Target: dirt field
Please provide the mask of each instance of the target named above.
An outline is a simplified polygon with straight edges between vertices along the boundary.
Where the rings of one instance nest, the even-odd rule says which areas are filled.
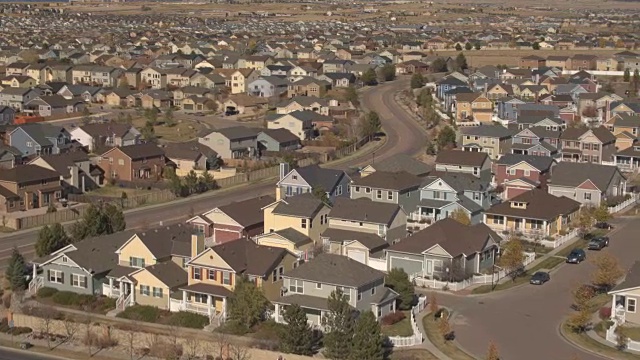
[[[546,57],[551,55],[560,56],[564,55],[571,56],[577,54],[593,54],[605,56],[624,51],[621,49],[616,50],[610,49],[599,49],[595,48],[587,50],[532,50],[517,49],[509,50],[483,50],[461,51],[465,54],[469,67],[473,68],[488,65],[493,65],[504,64],[512,66],[516,66],[521,57],[529,55],[536,55],[542,57]],[[437,55],[450,56],[453,58],[457,57],[458,51],[452,50],[437,51]]]
[[[184,120],[176,120],[176,125],[172,127],[168,127],[161,124],[154,126],[155,133],[159,140],[166,142],[185,142],[193,139],[197,137],[197,133],[204,128],[204,125],[192,121]],[[134,117],[132,125],[138,129],[142,129],[147,121],[144,117]],[[161,115],[158,121],[162,121]]]

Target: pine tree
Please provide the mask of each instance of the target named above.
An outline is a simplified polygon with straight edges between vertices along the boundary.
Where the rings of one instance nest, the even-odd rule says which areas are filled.
[[[126,228],[126,224],[122,210],[113,204],[99,205],[91,204],[85,211],[83,216],[71,229],[71,236],[74,241],[79,241],[89,237],[93,237],[102,235],[106,235],[121,231]]]
[[[374,70],[373,69],[369,69],[363,73],[361,77],[361,81],[362,81],[364,85],[371,86],[376,85],[377,83],[377,76]]]
[[[374,315],[371,311],[367,311],[360,314],[356,322],[352,348],[349,359],[352,360],[360,360],[364,359],[371,360],[380,360],[384,359],[384,344],[381,332],[380,324],[376,319]]]
[[[231,299],[229,309],[229,321],[235,324],[238,328],[247,332],[260,321],[268,306],[268,301],[261,290],[253,283],[244,278],[240,278],[234,288],[234,295]]]
[[[625,82],[629,82],[631,78],[630,68],[625,68],[623,75],[623,81]]]
[[[325,348],[324,353],[325,357],[335,360],[345,360],[350,358],[355,324],[353,310],[341,291],[333,291],[328,299],[328,305],[329,313],[324,319],[324,326],[329,331],[324,334],[324,344]]]
[[[411,89],[415,89],[422,88],[425,84],[425,80],[422,74],[420,73],[415,73],[411,78],[410,85]]]
[[[103,206],[102,215],[109,225],[108,234],[124,231],[126,227],[126,222],[124,216],[123,211],[115,205],[111,204],[107,204]]]
[[[197,192],[198,181],[198,177],[194,170],[191,170],[184,179],[185,185],[189,194],[192,194]]]
[[[456,70],[461,71],[463,71],[467,69],[468,67],[467,61],[465,56],[463,53],[459,53],[456,58],[455,60],[456,66]]]
[[[409,279],[408,274],[403,269],[397,268],[393,268],[387,275],[385,279],[385,285],[399,294],[398,310],[409,310],[413,305],[415,293],[413,284]]]
[[[308,323],[306,314],[302,308],[296,304],[294,304],[287,307],[284,312],[283,316],[286,323],[285,329],[281,333],[280,339],[282,351],[289,353],[308,356],[313,354],[313,333]]]
[[[70,240],[63,227],[60,223],[56,223],[50,226],[46,225],[38,232],[38,239],[35,245],[36,255],[40,257],[48,255],[62,248],[70,243]]]
[[[26,287],[26,279],[25,277],[27,273],[26,268],[26,263],[24,258],[15,246],[12,251],[12,254],[7,268],[5,274],[6,279],[9,281],[11,289],[14,291],[23,291]]]

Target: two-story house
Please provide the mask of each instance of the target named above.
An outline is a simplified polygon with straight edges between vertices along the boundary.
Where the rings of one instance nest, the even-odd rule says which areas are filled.
[[[428,175],[433,169],[433,167],[417,159],[405,154],[398,154],[365,166],[360,171],[360,176],[363,177],[367,176],[377,171],[396,172],[404,172],[422,178]]]
[[[490,171],[491,167],[491,161],[487,153],[481,152],[454,150],[444,150],[437,153],[435,170],[442,172],[467,173],[479,177],[487,171]]]
[[[24,156],[46,154],[58,154],[66,151],[70,143],[71,136],[65,128],[47,123],[31,123],[18,126],[8,134],[9,145],[21,151]]]
[[[61,185],[60,174],[55,171],[34,165],[20,165],[9,169],[2,169],[0,172],[0,211],[9,212],[21,211],[50,206],[55,204],[59,199],[63,197],[63,189]]]
[[[314,121],[320,121],[328,119],[333,120],[327,116],[321,115],[315,112],[307,110],[299,110],[284,115],[274,114],[267,122],[267,129],[286,129],[296,136],[302,141],[311,139],[315,137],[314,124],[313,126]]]
[[[333,203],[339,197],[349,197],[351,178],[342,170],[323,168],[316,164],[310,165],[289,170],[289,165],[285,163],[280,163],[280,179],[276,185],[276,200],[306,193],[312,193],[315,191],[324,191],[327,195],[329,202]]]
[[[532,189],[501,203],[497,204],[486,210],[483,223],[496,232],[512,232],[542,239],[548,236],[554,236],[569,229],[573,220],[577,217],[581,205],[578,201],[562,196],[554,196],[541,189]]]
[[[514,154],[507,154],[495,163],[494,168],[495,180],[498,188],[502,188],[501,197],[506,200],[521,194],[534,188],[546,189],[547,182],[551,175],[552,169],[556,162],[553,158],[546,156],[541,156]]]
[[[638,136],[640,135],[640,115],[617,114],[607,121],[605,125],[607,128],[616,138],[615,148],[619,151],[621,151],[629,148],[636,144]]]
[[[513,132],[512,130],[499,125],[487,125],[489,126],[466,127],[461,129],[462,148],[466,151],[470,151],[483,152],[488,154],[489,158],[493,160],[498,159],[504,154],[508,153],[511,147]]]
[[[319,114],[328,116],[329,114],[330,101],[329,100],[312,96],[297,96],[286,100],[276,106],[276,114],[288,114],[296,111],[307,110],[315,112]]]
[[[40,155],[28,163],[58,172],[62,181],[63,192],[67,194],[72,193],[82,193],[97,188],[101,183],[101,174],[92,163],[88,155],[81,151],[74,151],[69,153],[59,154]]]
[[[560,131],[556,130],[548,130],[544,127],[540,126],[531,127],[525,128],[513,135],[511,147],[511,153],[515,154],[553,157],[557,157],[559,153],[558,149],[560,145]]]
[[[573,199],[583,204],[591,204],[595,206],[600,206],[601,202],[614,197],[626,195],[626,179],[618,167],[614,166],[591,163],[584,163],[562,162],[554,167],[552,175],[548,182],[548,192],[553,195],[558,196],[564,196],[568,198]]]
[[[320,235],[328,226],[328,215],[332,208],[310,193],[304,193],[296,196],[283,198],[262,208],[264,216],[264,233],[270,233],[289,228],[295,230],[312,239],[314,244],[318,244],[320,239]]]
[[[283,314],[287,306],[295,304],[300,306],[306,314],[308,321],[313,327],[321,330],[324,329],[324,319],[329,311],[327,299],[334,292],[340,292],[355,312],[371,311],[379,319],[396,310],[396,300],[399,295],[392,290],[385,287],[384,278],[384,273],[347,257],[333,254],[321,254],[309,262],[305,263],[290,271],[285,272],[283,286],[285,290],[283,296],[273,300],[275,307],[275,320],[279,323],[284,323]]]
[[[263,208],[275,202],[275,198],[268,196],[262,196],[246,200],[234,202],[212,209],[200,215],[194,216],[186,222],[192,225],[195,233],[205,236],[205,245],[210,246],[224,243],[241,238],[250,238],[263,233],[264,227],[264,215]]]
[[[79,126],[74,128],[70,132],[72,140],[76,141],[83,145],[90,153],[97,149],[107,147],[122,147],[140,144],[141,140],[141,133],[135,128],[126,124],[108,123],[106,124],[98,123]]]
[[[257,153],[258,148],[257,139],[259,130],[242,126],[235,126],[233,127],[223,128],[212,132],[205,136],[198,139],[199,143],[203,144],[215,151],[223,159],[237,159],[245,157],[254,157]]]
[[[390,246],[386,251],[386,258],[388,271],[396,268],[403,269],[411,278],[416,277],[435,279],[443,281],[460,281],[466,279],[474,274],[493,270],[501,239],[498,235],[485,224],[465,225],[451,218],[445,218],[422,230]]]
[[[406,213],[410,213],[415,210],[419,201],[419,190],[423,180],[419,177],[405,172],[396,172],[376,171],[372,173],[354,180],[350,185],[350,191],[351,199],[356,199],[365,198],[377,202],[395,204],[404,209]]]
[[[39,96],[40,92],[37,90],[32,88],[14,87],[6,87],[0,91],[0,105],[10,107],[18,111],[22,111],[24,109],[24,105],[28,102]]]
[[[128,181],[133,181],[141,179],[159,178],[161,176],[166,163],[165,155],[163,149],[152,143],[143,143],[134,145],[113,148],[100,155],[97,161],[97,165],[104,171],[105,176],[109,179]]]
[[[602,126],[597,128],[570,128],[564,131],[561,136],[562,144],[561,151],[562,161],[581,162],[590,162],[598,164],[604,161],[611,161],[616,150],[615,148],[616,138],[606,127]]]
[[[252,96],[268,98],[281,96],[283,94],[288,91],[288,86],[289,82],[287,80],[277,76],[261,76],[247,84],[247,93]]]
[[[471,121],[476,121],[482,123],[489,124],[492,122],[493,108],[493,102],[481,93],[466,93],[462,94],[457,94],[455,103],[456,115],[456,121],[460,122]]]

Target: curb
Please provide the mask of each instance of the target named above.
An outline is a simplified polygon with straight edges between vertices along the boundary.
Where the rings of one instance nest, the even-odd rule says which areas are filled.
[[[611,357],[605,356],[593,350],[576,343],[568,338],[565,333],[563,329],[563,325],[564,325],[567,319],[565,316],[556,328],[556,333],[564,342],[581,351],[597,357],[603,359],[612,359]]]

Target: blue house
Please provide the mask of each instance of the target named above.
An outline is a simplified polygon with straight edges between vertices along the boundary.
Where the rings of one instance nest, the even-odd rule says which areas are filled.
[[[0,125],[9,125],[13,124],[15,116],[16,111],[13,109],[7,106],[0,106]]]
[[[449,91],[462,86],[468,87],[468,84],[461,80],[453,76],[447,76],[438,81],[436,85],[436,94],[439,99],[444,99],[446,93]]]
[[[9,144],[20,151],[25,156],[47,154],[59,154],[69,147],[71,142],[71,136],[69,132],[62,127],[46,123],[33,123],[19,126],[9,133]]]
[[[517,107],[527,103],[517,98],[506,97],[497,101],[498,117],[504,120],[516,120],[517,116]]]
[[[351,183],[351,178],[342,170],[323,168],[317,165],[311,165],[290,170],[288,164],[282,163],[280,170],[280,179],[276,186],[276,199],[280,199],[306,193],[311,193],[316,189],[321,189],[326,192],[331,203],[335,202],[336,198],[341,197],[350,198],[349,187]]]

